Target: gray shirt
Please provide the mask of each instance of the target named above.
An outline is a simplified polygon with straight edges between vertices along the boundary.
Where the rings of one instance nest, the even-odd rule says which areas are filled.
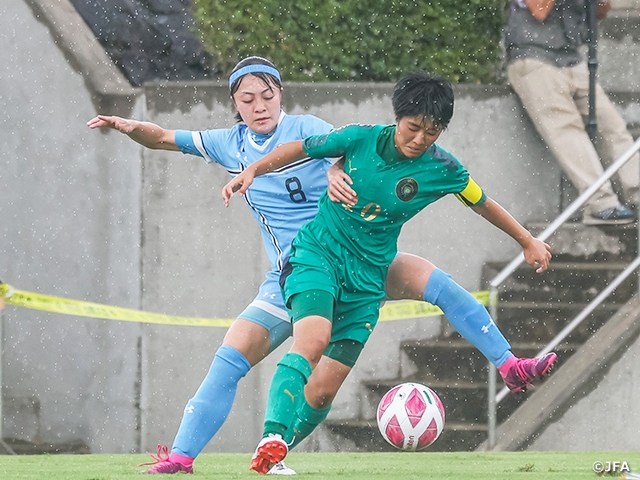
[[[508,62],[518,59],[527,58],[534,58],[561,67],[571,66],[579,63],[582,59],[579,48],[583,43],[587,35],[586,18],[587,8],[585,0],[557,0],[554,6],[545,20],[541,21],[535,19],[522,0],[511,0],[509,20],[505,32],[505,44]]]

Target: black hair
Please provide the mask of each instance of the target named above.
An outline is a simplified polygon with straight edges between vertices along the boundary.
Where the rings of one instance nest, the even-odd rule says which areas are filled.
[[[257,56],[251,56],[245,58],[236,64],[230,75],[230,76],[240,69],[249,65],[265,65],[273,68],[277,70],[277,67],[272,62],[265,58]],[[250,74],[262,80],[272,92],[274,86],[281,90],[282,90],[282,83],[277,77],[269,73],[263,72],[253,72]],[[230,85],[230,95],[233,99],[233,96],[239,88],[241,82],[244,76],[241,76]],[[234,119],[239,122],[242,122],[243,120],[239,112],[236,112]]]
[[[454,100],[453,90],[450,82],[444,78],[425,71],[421,71],[408,74],[397,83],[393,91],[392,104],[395,116],[397,121],[404,117],[422,116],[445,130],[453,114]]]

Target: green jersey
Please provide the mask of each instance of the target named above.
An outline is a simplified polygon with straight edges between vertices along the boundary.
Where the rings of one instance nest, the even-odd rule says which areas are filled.
[[[402,225],[428,205],[448,194],[455,194],[467,204],[481,204],[486,198],[483,192],[471,179],[467,171],[454,156],[435,144],[419,157],[407,158],[400,155],[394,145],[395,125],[350,125],[327,134],[308,137],[304,142],[304,150],[311,158],[345,157],[345,171],[353,181],[352,187],[358,195],[358,203],[353,207],[332,202],[325,193],[319,201],[319,213],[313,221],[323,224],[335,239],[364,261],[380,266],[389,265],[397,253],[397,241]]]

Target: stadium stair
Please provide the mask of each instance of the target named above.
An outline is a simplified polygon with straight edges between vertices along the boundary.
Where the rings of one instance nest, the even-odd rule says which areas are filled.
[[[606,227],[583,226],[580,222],[564,225],[549,241],[555,254],[549,270],[544,275],[537,275],[526,265],[519,267],[501,289],[497,323],[512,345],[515,354],[522,357],[532,357],[553,338],[636,257],[638,244],[637,225]],[[379,434],[375,419],[375,409],[382,395],[395,384],[411,381],[426,384],[436,391],[444,403],[447,417],[444,433],[428,450],[433,451],[469,451],[486,448],[487,428],[487,362],[477,350],[453,331],[444,319],[441,337],[403,342],[400,347],[415,366],[415,373],[408,377],[369,381],[362,385],[369,407],[361,410],[371,413],[370,418],[328,420],[325,425],[333,434],[351,440],[358,450],[375,451],[393,451]],[[569,383],[544,381],[541,385],[524,394],[510,394],[497,406],[498,450],[514,450],[526,447],[527,441],[542,430],[553,414],[557,415],[584,396],[586,383],[592,385],[606,374],[607,366],[622,354],[640,333],[640,322],[634,320],[640,313],[637,297],[637,274],[633,274],[556,349],[559,359],[552,375],[554,379],[577,378]],[[488,284],[505,265],[501,264],[486,264],[483,274],[484,283]],[[532,231],[538,233],[547,225],[528,225]],[[498,390],[503,386],[498,374]],[[526,402],[538,394],[536,402]],[[542,392],[548,400],[540,400]],[[584,374],[576,374],[582,367]]]

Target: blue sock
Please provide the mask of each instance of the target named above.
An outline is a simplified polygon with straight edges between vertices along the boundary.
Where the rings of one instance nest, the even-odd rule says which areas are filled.
[[[440,308],[454,328],[467,340],[471,343],[493,364],[497,367],[501,366],[512,355],[510,345],[493,321],[486,308],[482,305],[468,292],[460,286],[447,274],[439,269],[435,269],[429,279],[423,296],[424,300]]]
[[[223,345],[218,349],[209,371],[193,398],[188,403],[185,409],[181,423],[175,438],[171,452],[195,458],[218,431],[226,419],[232,407],[239,381],[250,370],[251,365],[239,351],[229,345]]]

